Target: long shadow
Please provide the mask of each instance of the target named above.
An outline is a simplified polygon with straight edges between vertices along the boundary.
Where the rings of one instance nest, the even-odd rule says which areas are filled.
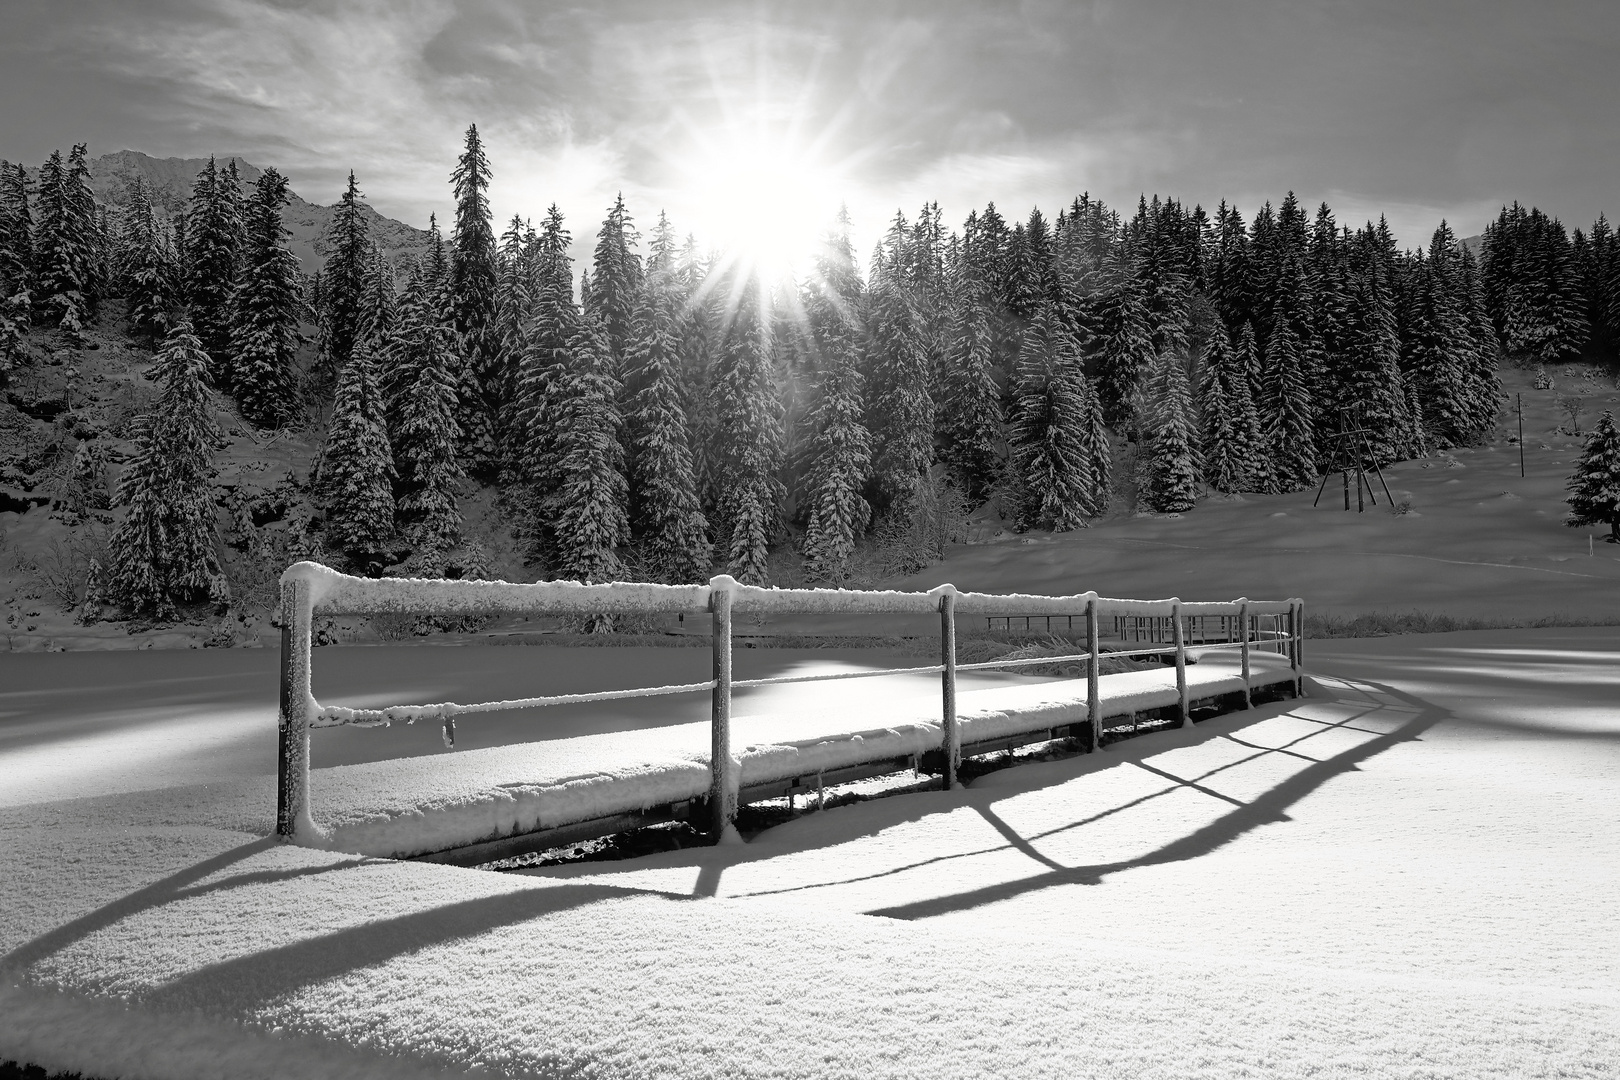
[[[1056,869],[1014,881],[998,883],[952,895],[867,911],[872,915],[911,920],[967,910],[1064,884],[1099,884],[1105,876],[1136,868],[1191,860],[1207,855],[1263,825],[1289,820],[1285,810],[1335,777],[1358,769],[1360,763],[1403,742],[1414,741],[1435,724],[1453,714],[1381,683],[1357,680],[1416,708],[1413,717],[1395,730],[1374,737],[1356,747],[1309,766],[1247,804],[1241,804],[1219,818],[1140,857],[1108,863]]]
[[[598,884],[583,884],[521,889],[503,894],[450,903],[317,936],[202,967],[162,986],[143,997],[143,1004],[171,1007],[195,1007],[206,1003],[211,1010],[237,1011],[299,988],[439,944],[472,937],[512,924],[614,898],[636,895],[656,895],[675,900],[690,900],[688,895]]]
[[[524,888],[507,894],[451,903],[310,938],[203,967],[159,988],[145,998],[150,1003],[192,1005],[245,1005],[408,952],[540,916],[626,895],[655,895],[677,900],[691,900],[687,894],[613,885],[595,884]],[[196,883],[279,845],[274,838],[266,838],[238,846],[184,868],[41,935],[0,956],[0,977],[14,977],[41,960],[122,921],[173,902],[249,885],[281,882],[367,865],[395,865],[391,860],[355,857],[323,865],[240,873],[200,886]]]

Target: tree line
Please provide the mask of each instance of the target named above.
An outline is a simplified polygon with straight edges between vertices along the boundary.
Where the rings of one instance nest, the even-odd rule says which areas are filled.
[[[1620,252],[1605,220],[1572,235],[1536,208],[1505,207],[1475,256],[1442,221],[1425,249],[1400,250],[1385,221],[1341,228],[1326,203],[1310,215],[1292,194],[1252,215],[1144,196],[1129,218],[1084,194],[1049,219],[1039,208],[1010,223],[992,203],[949,230],[936,203],[892,219],[862,272],[845,215],[833,222],[804,282],[760,281],[745,263],[682,237],[662,213],[644,238],[621,197],[614,200],[576,277],[572,234],[556,205],[535,221],[514,216],[497,235],[487,198],[491,169],[475,126],[450,177],[456,209],[448,238],[433,220],[422,256],[392,263],[369,235],[354,174],[335,210],[321,272],[306,279],[286,246],[287,179],[270,169],[245,190],[233,162],[198,174],[186,213],[167,220],[139,180],[120,209],[98,206],[90,195],[83,145],[49,159],[32,185],[21,166],[0,166],[0,285],[12,327],[31,320],[77,335],[106,296],[125,296],[130,330],[158,345],[161,394],[154,416],[152,470],[126,469],[121,501],[156,508],[143,545],[126,538],[130,572],[207,544],[164,545],[168,533],[212,535],[202,506],[183,524],[158,520],[194,477],[173,475],[177,453],[200,454],[219,437],[195,406],[209,388],[230,398],[245,421],[272,429],[330,413],[312,481],[328,553],[362,571],[381,572],[411,551],[448,549],[462,529],[456,494],[468,479],[499,485],[532,557],[552,577],[691,581],[722,567],[746,582],[767,582],[769,552],[790,540],[812,581],[848,581],[858,545],[882,537],[916,569],[943,548],[944,507],[993,501],[1016,528],[1074,529],[1108,512],[1128,490],[1150,511],[1186,512],[1200,492],[1297,492],[1336,465],[1334,433],[1354,424],[1382,463],[1485,438],[1499,408],[1498,362],[1551,363],[1620,342]],[[199,577],[176,568],[140,595],[138,608],[197,593]],[[317,327],[314,362],[300,363],[301,326]]]

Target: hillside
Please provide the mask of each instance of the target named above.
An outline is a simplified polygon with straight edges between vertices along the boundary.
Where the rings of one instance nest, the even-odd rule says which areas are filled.
[[[172,217],[185,211],[196,176],[208,164],[205,158],[154,158],[138,151],[124,150],[91,159],[91,186],[99,200],[113,207],[126,202],[128,189],[138,175],[152,187],[156,203]],[[290,235],[288,243],[306,273],[312,274],[320,269],[327,252],[325,239],[335,208],[307,202],[294,191],[284,216]],[[388,258],[396,262],[402,256],[415,257],[427,248],[429,232],[382,215],[362,202],[362,214],[366,218],[370,237],[381,247]],[[250,185],[262,174],[263,168],[236,157],[243,184]],[[225,165],[234,155],[216,155],[217,164]]]
[[[1313,493],[1205,497],[1186,515],[1134,515],[1127,505],[1086,530],[1009,534],[993,520],[977,525],[973,543],[952,548],[943,564],[888,584],[921,589],[948,580],[966,589],[1060,593],[1094,590],[1110,596],[1209,598],[1303,596],[1312,613],[1346,617],[1372,612],[1423,612],[1484,621],[1620,621],[1620,552],[1564,526],[1564,485],[1580,446],[1559,401],[1581,398],[1585,427],[1605,408],[1620,408],[1620,389],[1590,366],[1556,369],[1551,388],[1535,389],[1531,371],[1504,370],[1505,389],[1525,399],[1526,475],[1520,478],[1512,413],[1503,413],[1486,444],[1385,467],[1385,478],[1402,513],[1395,514],[1375,480],[1377,505],[1346,514],[1336,476],[1316,508]],[[180,624],[104,622],[84,605],[90,559],[105,563],[105,543],[117,512],[99,508],[82,517],[54,507],[79,442],[93,436],[109,448],[108,490],[131,449],[131,421],[148,407],[156,389],[144,375],[152,356],[121,333],[122,303],[114,301],[79,349],[51,330],[28,335],[29,357],[12,372],[0,412],[0,651],[269,644],[273,579],[306,546],[313,509],[306,490],[322,423],[265,437],[241,422],[222,400],[214,412],[227,434],[215,483],[233,602],[227,611],[199,612]],[[467,536],[485,550],[491,573],[514,580],[532,579],[492,490],[468,483],[462,491]],[[905,631],[867,621],[858,626],[807,625],[796,629],[862,633]],[[334,633],[377,641],[379,629],[364,623]],[[754,630],[794,632],[785,623]]]

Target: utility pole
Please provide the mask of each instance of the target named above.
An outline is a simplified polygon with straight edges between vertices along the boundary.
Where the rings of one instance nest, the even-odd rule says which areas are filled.
[[[1516,406],[1518,422],[1518,433],[1519,453],[1521,468],[1521,479],[1525,476],[1523,427],[1522,414],[1522,393],[1516,393]]]

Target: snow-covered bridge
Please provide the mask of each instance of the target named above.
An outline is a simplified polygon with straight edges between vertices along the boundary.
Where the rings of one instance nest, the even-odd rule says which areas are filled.
[[[283,577],[283,639],[277,833],[297,843],[365,854],[474,863],[679,817],[701,820],[724,836],[740,804],[908,768],[936,771],[950,789],[961,757],[1066,736],[1098,749],[1106,720],[1161,710],[1187,724],[1198,707],[1245,708],[1256,689],[1282,687],[1298,693],[1302,667],[1302,600],[1191,602],[1105,599],[1092,592],[1059,597],[963,593],[946,584],[927,592],[773,589],[744,586],[723,575],[704,585],[603,584],[377,580],[350,577],[314,563],[299,563]],[[713,676],[705,682],[464,704],[446,703],[362,709],[320,705],[313,693],[310,645],[315,615],[396,613],[606,615],[708,614],[712,621]],[[692,693],[711,694],[711,723],[475,750],[451,756],[365,763],[309,772],[311,728],[423,721],[440,724],[450,745],[458,717],[534,706]],[[936,615],[939,621],[940,663],[903,669],[732,679],[732,615]],[[898,710],[877,705],[863,715],[794,712],[732,718],[732,691],[751,685],[900,674],[940,674],[939,708]],[[1086,650],[1075,657],[957,663],[957,619],[1014,616],[1060,616],[1085,620]],[[1051,664],[1063,660],[1084,664],[1084,679],[958,692],[958,674],[979,669]],[[1160,619],[1170,629],[1168,646],[1105,642],[1099,627],[1125,620]],[[1149,669],[1101,675],[1102,657],[1160,656],[1168,663]],[[1186,628],[1197,620],[1201,643],[1190,645]],[[1209,626],[1222,627],[1224,640],[1210,641]]]

